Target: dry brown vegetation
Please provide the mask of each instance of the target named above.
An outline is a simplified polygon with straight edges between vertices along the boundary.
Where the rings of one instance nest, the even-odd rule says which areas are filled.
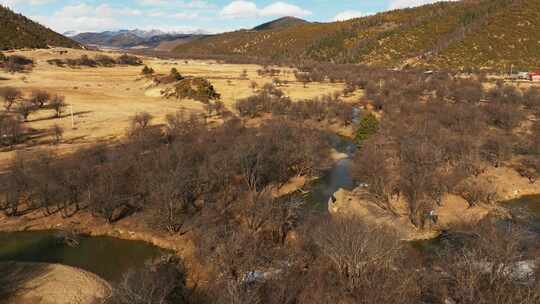
[[[451,80],[445,72],[430,77],[398,74],[382,79],[379,84],[368,83],[366,89],[366,99],[381,116],[380,127],[377,133],[362,143],[362,148],[356,159],[357,176],[369,185],[368,189],[378,204],[388,210],[394,210],[398,200],[403,200],[407,203],[411,222],[418,227],[423,227],[427,214],[441,204],[443,197],[450,193],[461,195],[473,206],[479,202],[492,203],[497,200],[495,194],[483,184],[472,181],[490,167],[514,166],[535,176],[540,173],[535,165],[524,162],[519,163],[519,158],[538,160],[538,154],[531,147],[529,138],[540,137],[537,128],[530,128],[535,122],[540,109],[536,105],[538,101],[526,101],[536,94],[536,87],[521,91],[512,86],[499,84],[486,91],[481,83],[471,79]],[[531,107],[525,104],[536,104]]]
[[[511,65],[520,69],[537,69],[539,56],[538,47],[539,35],[537,29],[538,25],[540,5],[537,1],[523,0],[480,0],[478,1],[444,1],[417,7],[390,11],[340,22],[298,24],[287,27],[263,31],[240,30],[201,38],[177,46],[174,50],[177,54],[199,58],[206,56],[217,58],[233,57],[241,62],[249,58],[256,60],[284,60],[296,62],[304,60],[314,60],[320,62],[367,64],[388,67],[425,66],[466,70],[489,69],[507,73]]]
[[[229,77],[210,77],[223,102],[216,108],[191,100],[170,101],[176,105],[190,104],[194,110],[154,109],[167,103],[160,98],[164,83],[157,84],[148,76],[141,76],[141,67],[123,67],[132,75],[125,88],[131,92],[138,83],[147,81],[148,89],[132,93],[135,98],[156,89],[159,95],[142,101],[156,103],[146,108],[134,101],[121,106],[130,108],[122,125],[122,140],[89,145],[67,155],[47,149],[32,153],[17,152],[0,178],[0,207],[4,217],[18,218],[30,213],[42,213],[45,219],[56,214],[69,221],[84,212],[111,225],[135,217],[144,229],[163,236],[182,236],[189,240],[194,253],[186,265],[175,259],[161,260],[127,274],[115,288],[112,303],[382,303],[512,303],[531,304],[540,302],[539,282],[534,265],[534,249],[521,225],[490,218],[466,227],[452,227],[451,235],[460,230],[466,237],[450,241],[435,256],[417,253],[389,227],[374,225],[358,217],[339,217],[315,210],[299,195],[276,196],[275,191],[296,177],[318,178],[331,162],[331,148],[325,127],[355,124],[354,109],[350,102],[357,90],[363,90],[361,118],[369,117],[357,126],[360,149],[354,161],[354,170],[374,205],[394,214],[396,199],[405,204],[410,222],[422,230],[430,211],[437,208],[447,193],[464,197],[471,206],[498,200],[480,176],[490,167],[516,167],[534,182],[538,175],[539,113],[538,91],[532,87],[523,90],[501,84],[488,84],[443,73],[396,72],[351,65],[310,64],[297,67],[297,74],[286,68],[220,65],[211,69],[208,64],[166,64],[162,61],[147,61],[159,76],[174,78],[172,84],[216,70],[227,70]],[[28,90],[18,82],[22,95],[7,88],[2,95],[21,99],[17,112],[26,113],[20,107],[42,108],[63,102],[59,90]],[[198,281],[189,266],[201,266],[204,280]],[[9,111],[0,124],[10,126],[15,116]],[[82,72],[104,77],[97,67]],[[59,125],[55,136],[62,139],[68,135]],[[127,100],[105,99],[116,107]],[[65,93],[67,102],[76,97],[71,89]],[[322,97],[320,88],[335,91]],[[47,65],[48,69],[76,72]],[[41,73],[39,61],[33,73]]]

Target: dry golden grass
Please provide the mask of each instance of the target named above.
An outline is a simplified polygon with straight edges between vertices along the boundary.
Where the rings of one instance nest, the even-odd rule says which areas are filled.
[[[103,67],[93,68],[83,67],[79,68],[59,67],[48,64],[48,59],[58,59],[77,58],[84,54],[92,57],[103,52],[55,48],[47,50],[29,50],[13,52],[36,60],[36,65],[30,73],[20,74],[10,74],[0,71],[0,79],[7,78],[9,80],[0,80],[0,86],[11,86],[19,88],[27,95],[34,89],[44,89],[53,94],[64,95],[69,105],[62,118],[55,120],[53,110],[44,110],[31,114],[26,127],[38,130],[47,130],[57,124],[65,129],[64,138],[61,144],[55,148],[60,154],[90,144],[118,139],[125,135],[131,117],[138,112],[146,111],[155,117],[154,124],[163,123],[166,115],[181,110],[188,112],[200,113],[204,111],[203,104],[197,101],[169,99],[162,98],[160,92],[161,88],[151,87],[152,82],[141,76],[141,66],[120,66],[108,68]],[[207,78],[215,87],[227,108],[234,112],[235,101],[253,94],[250,84],[253,80],[260,86],[273,81],[272,77],[260,77],[256,71],[262,67],[255,65],[244,65],[224,64],[208,61],[165,60],[154,58],[144,58],[144,63],[159,73],[166,74],[175,66],[183,76],[195,76]],[[344,84],[312,83],[306,87],[295,81],[291,69],[280,77],[281,80],[288,80],[289,84],[280,88],[294,100],[316,97],[342,90]],[[50,148],[49,142],[53,139],[48,133],[16,148],[16,150],[25,149]],[[14,155],[14,151],[0,152],[0,168]],[[70,112],[71,106],[74,114],[74,126],[72,127]],[[245,69],[249,77],[243,80],[240,76]],[[119,56],[119,53],[106,53],[111,56]],[[69,51],[62,55],[60,51]]]

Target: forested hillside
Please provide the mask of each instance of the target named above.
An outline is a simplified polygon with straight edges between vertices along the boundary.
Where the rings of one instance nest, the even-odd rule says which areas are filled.
[[[527,68],[538,68],[540,64],[540,0],[465,0],[457,2],[442,2],[409,9],[396,10],[342,22],[301,24],[261,32],[249,31],[238,31],[205,38],[178,47],[175,51],[181,54],[238,55],[279,59],[296,59],[305,58],[320,61],[343,63],[362,63],[388,67],[399,67],[407,65],[420,66],[432,66],[444,68],[506,68],[512,64],[516,67]]]
[[[24,48],[45,48],[49,46],[72,47],[79,47],[78,43],[51,30],[19,14],[15,13],[9,9],[0,5],[0,50]]]

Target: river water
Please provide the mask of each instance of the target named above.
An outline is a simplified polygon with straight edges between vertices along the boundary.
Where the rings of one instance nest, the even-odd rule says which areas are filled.
[[[525,224],[528,228],[536,233],[540,234],[540,195],[532,195],[528,196],[524,196],[520,198],[503,203],[503,205],[508,207],[518,222]]]
[[[325,171],[321,177],[313,182],[309,186],[309,191],[305,196],[306,201],[320,209],[327,209],[329,200],[335,192],[342,188],[348,190],[353,190],[355,186],[351,173],[352,158],[356,150],[356,144],[348,138],[333,134],[329,134],[329,139],[333,148],[338,152],[346,154],[346,158],[337,161],[329,170]]]
[[[146,242],[126,240],[108,237],[90,237],[82,236],[78,237],[79,245],[74,247],[69,246],[62,242],[57,231],[36,231],[32,232],[0,232],[0,262],[5,261],[30,262],[57,263],[79,268],[92,272],[111,282],[119,280],[129,269],[141,267],[147,260],[161,256],[165,251]]]

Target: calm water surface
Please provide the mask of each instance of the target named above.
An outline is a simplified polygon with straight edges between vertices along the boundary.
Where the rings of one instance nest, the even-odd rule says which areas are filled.
[[[49,263],[58,263],[83,269],[92,272],[109,281],[119,280],[125,272],[132,268],[142,267],[147,260],[161,256],[165,251],[146,242],[125,240],[108,237],[93,237],[81,236],[79,240],[79,246],[71,247],[61,242],[57,236],[59,232],[51,231],[37,231],[35,232],[28,232],[0,233],[0,261],[40,262]]]

